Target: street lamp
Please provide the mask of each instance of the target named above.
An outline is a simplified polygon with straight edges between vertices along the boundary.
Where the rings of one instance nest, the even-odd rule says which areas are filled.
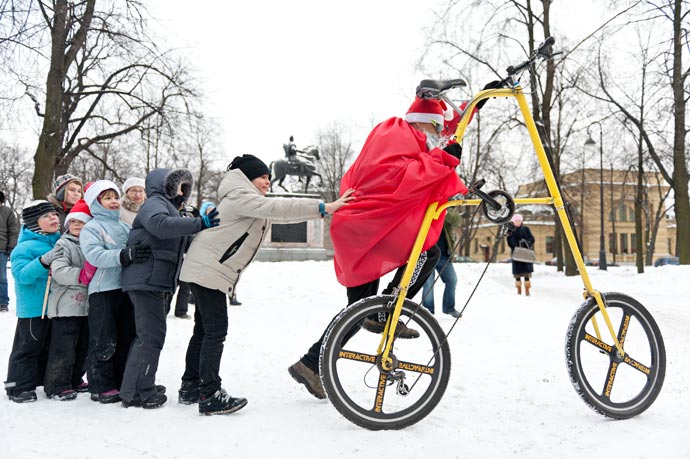
[[[598,124],[600,132],[599,152],[600,160],[600,190],[599,188],[600,196],[600,241],[599,260],[598,264],[600,270],[607,270],[606,251],[605,246],[604,217],[605,219],[604,206],[603,177],[603,131],[601,126],[598,122],[592,124]],[[592,138],[588,127],[587,134],[588,132],[588,138],[585,142],[584,146],[588,149],[592,149],[596,147],[596,142]]]

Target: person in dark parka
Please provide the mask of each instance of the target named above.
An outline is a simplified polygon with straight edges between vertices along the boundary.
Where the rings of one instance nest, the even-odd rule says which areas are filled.
[[[512,216],[511,222],[515,225],[516,229],[508,236],[507,241],[511,249],[511,255],[515,247],[522,246],[533,250],[535,239],[528,227],[523,225],[523,216],[517,213]],[[524,279],[524,288],[526,297],[530,295],[531,282],[530,277],[534,270],[533,263],[512,260],[512,273],[515,279],[515,285],[519,296],[522,292],[522,279]]]
[[[134,249],[141,245],[149,245],[153,257],[144,263],[133,263],[122,267],[122,287],[129,295],[134,305],[136,329],[136,337],[130,349],[120,394],[124,407],[135,406],[154,408],[161,406],[167,399],[160,386],[156,387],[155,379],[160,353],[164,343],[166,331],[166,296],[175,292],[182,259],[190,237],[201,230],[218,225],[217,210],[200,218],[181,217],[180,210],[189,197],[194,183],[190,171],[183,169],[155,169],[146,176],[146,191],[148,198],[142,205],[129,233],[128,248]]]

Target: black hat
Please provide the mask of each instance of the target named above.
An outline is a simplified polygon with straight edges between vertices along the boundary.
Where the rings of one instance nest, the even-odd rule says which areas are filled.
[[[40,228],[38,224],[38,219],[44,214],[56,212],[56,210],[52,204],[44,200],[36,200],[33,201],[23,208],[22,213],[23,224],[30,230],[36,233],[45,234]]]
[[[235,157],[228,167],[228,170],[237,169],[241,170],[247,177],[250,181],[263,175],[268,174],[270,179],[270,172],[265,163],[255,156],[248,154]]]

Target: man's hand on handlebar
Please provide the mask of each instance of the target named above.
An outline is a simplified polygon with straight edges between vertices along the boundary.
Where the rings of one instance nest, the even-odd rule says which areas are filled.
[[[499,80],[495,80],[488,83],[481,89],[483,90],[494,89],[499,89],[503,87],[504,86],[504,82]],[[485,105],[488,100],[489,99],[484,99],[480,101],[479,101],[476,106],[477,110],[479,110]]]
[[[446,152],[459,160],[461,160],[462,152],[462,148],[460,144],[456,143],[452,143],[447,145],[442,149]]]

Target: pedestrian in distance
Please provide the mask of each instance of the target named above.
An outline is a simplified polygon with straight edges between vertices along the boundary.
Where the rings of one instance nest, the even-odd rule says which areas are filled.
[[[5,205],[6,197],[4,193],[0,190],[0,312],[8,312],[10,300],[8,291],[7,268],[7,263],[12,251],[17,244],[19,229],[19,225],[14,211],[9,207]]]
[[[528,227],[523,224],[523,216],[517,213],[512,216],[511,221],[515,227],[507,239],[508,244],[511,249],[511,254],[514,252],[515,248],[520,246],[531,249],[534,247],[535,239]],[[531,283],[530,278],[534,270],[533,263],[515,260],[511,260],[512,266],[512,273],[515,280],[515,285],[518,295],[522,294],[523,286],[524,281],[524,291],[526,296],[530,296]]]

